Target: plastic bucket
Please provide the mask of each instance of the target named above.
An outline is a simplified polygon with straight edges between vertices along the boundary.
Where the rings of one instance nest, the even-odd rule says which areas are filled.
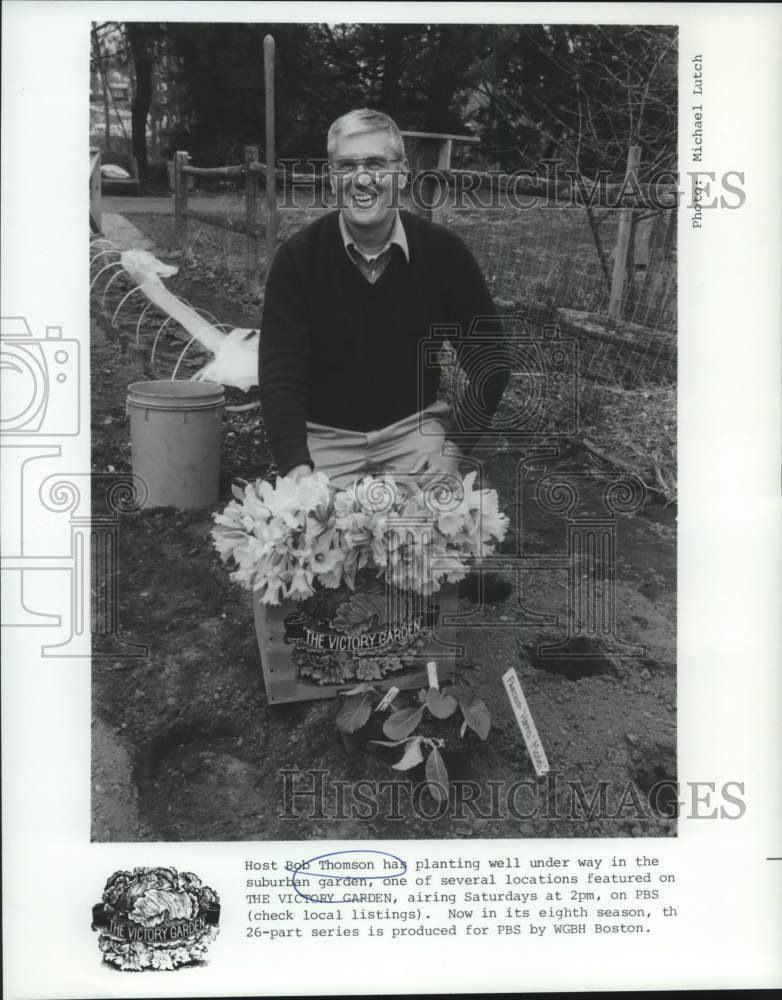
[[[219,501],[219,469],[224,389],[218,384],[202,382],[159,380],[134,383],[128,386],[126,411],[129,415],[133,472],[146,484],[148,494],[144,508],[171,506],[181,509],[199,509],[213,506]]]

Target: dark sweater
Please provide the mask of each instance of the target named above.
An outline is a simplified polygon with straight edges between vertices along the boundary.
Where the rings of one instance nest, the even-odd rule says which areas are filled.
[[[479,379],[483,425],[491,420],[508,378],[507,368],[496,364],[496,350],[490,376],[485,380],[486,341],[478,345],[465,342],[476,318],[495,314],[489,290],[470,251],[455,234],[403,210],[400,214],[408,241],[410,258],[408,263],[399,247],[393,245],[391,261],[375,284],[368,282],[345,252],[336,211],[328,214],[288,239],[277,251],[266,284],[259,357],[259,381],[265,426],[275,460],[283,476],[294,466],[311,462],[306,439],[306,421],[362,432],[380,429],[414,413],[436,401],[440,369],[430,360],[420,363],[422,342],[432,338],[432,325],[451,326],[436,335],[451,342],[468,377],[484,369]]]

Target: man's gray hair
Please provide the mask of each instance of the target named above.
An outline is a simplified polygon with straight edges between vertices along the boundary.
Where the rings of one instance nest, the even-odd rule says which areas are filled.
[[[404,140],[396,123],[387,114],[366,108],[351,110],[334,121],[329,130],[327,140],[327,150],[329,159],[331,159],[339,137],[355,135],[378,131],[388,133],[395,153],[402,159],[405,155]]]

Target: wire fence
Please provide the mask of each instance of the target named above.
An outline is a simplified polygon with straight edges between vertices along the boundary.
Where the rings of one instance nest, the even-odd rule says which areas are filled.
[[[677,287],[676,209],[635,209],[620,313],[616,321],[608,318],[614,250],[621,209],[557,205],[541,197],[531,207],[459,208],[446,206],[437,219],[459,235],[476,256],[501,311],[518,313],[535,333],[554,325],[579,342],[579,371],[581,378],[628,389],[676,383]],[[240,184],[228,184],[222,194],[213,196],[189,223],[183,249],[198,256],[204,254],[233,280],[247,272],[247,238],[242,229],[246,214],[245,195]],[[317,198],[301,198],[295,208],[280,209],[277,236],[281,242],[334,206]],[[257,285],[261,287],[269,264],[265,242],[258,244]],[[402,206],[416,209],[409,201]]]
[[[402,194],[402,205],[446,224],[463,238],[480,263],[494,297],[504,311],[513,310],[534,328],[562,326],[579,341],[579,370],[581,377],[630,389],[642,385],[674,384],[676,376],[677,293],[676,270],[676,211],[674,207],[625,207],[558,203],[553,189],[545,188],[519,205],[498,177],[476,173],[471,180],[500,197],[466,207],[455,174],[437,169],[414,172],[411,187]],[[284,204],[297,205],[274,212],[274,227],[269,230],[270,211],[261,211],[260,201],[268,202],[265,180],[250,170],[259,166],[257,148],[247,147],[245,166],[202,170],[189,167],[187,153],[176,153],[176,232],[191,244],[221,244],[233,275],[240,273],[242,251],[248,286],[254,293],[260,289],[273,247],[324,211],[332,210],[322,176],[312,175],[310,192],[290,188],[294,174],[279,171],[275,186],[285,188]],[[188,179],[213,181],[217,175],[236,179],[228,193],[208,212],[188,208],[184,174],[200,175]],[[433,213],[411,201],[411,192],[422,192],[434,182],[445,198]],[[629,160],[641,150],[631,146]],[[213,227],[222,233],[206,233]]]
[[[613,246],[618,224],[617,209],[592,209],[591,214],[581,207],[557,207],[543,203],[524,210],[475,211],[453,212],[446,221],[467,243],[481,266],[496,300],[509,303],[534,328],[549,325],[565,326],[571,335],[579,334],[581,375],[632,387],[645,382],[658,383],[675,382],[677,315],[676,256],[676,212],[667,210],[654,213],[639,210],[635,225],[619,322],[608,321]]]
[[[583,206],[557,207],[543,200],[528,209],[446,209],[439,220],[463,238],[479,262],[501,314],[518,316],[532,336],[550,336],[552,330],[576,347],[576,399],[552,387],[548,390],[545,421],[557,426],[561,413],[575,406],[577,417],[570,437],[622,469],[631,469],[668,501],[676,495],[676,213],[638,210],[627,268],[628,275],[620,318],[613,322],[607,315],[612,264],[611,255],[619,219],[617,210],[595,209],[591,220]],[[242,185],[230,183],[208,197],[195,191],[201,216],[190,220],[180,251],[198,265],[198,270],[225,290],[245,288],[247,234],[229,226],[246,218]],[[334,207],[314,200],[280,211],[278,233],[281,242]],[[530,387],[528,373],[514,371],[504,405],[528,409]],[[262,287],[268,267],[266,245],[262,242],[257,274]],[[158,234],[176,246],[173,218],[169,217],[167,238],[160,218]],[[203,219],[213,214],[224,224],[214,227]],[[255,313],[258,296],[250,296],[245,302]],[[603,258],[594,238],[596,228]]]
[[[613,247],[618,223],[617,209],[591,209],[592,224],[584,207],[553,207],[543,204],[525,210],[457,211],[448,217],[448,223],[464,238],[480,262],[496,296],[528,305],[581,310],[593,313],[607,313]],[[643,218],[636,225],[622,311],[622,320],[676,333],[676,213],[668,210],[653,214],[639,211]]]

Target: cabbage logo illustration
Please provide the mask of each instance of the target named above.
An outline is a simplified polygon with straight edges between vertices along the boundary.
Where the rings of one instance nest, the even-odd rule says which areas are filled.
[[[169,970],[202,961],[210,943],[217,937],[220,908],[218,895],[191,872],[178,873],[174,868],[135,867],[132,871],[116,871],[106,882],[101,902],[93,907],[92,929],[100,931],[98,943],[105,961],[127,971]]]

